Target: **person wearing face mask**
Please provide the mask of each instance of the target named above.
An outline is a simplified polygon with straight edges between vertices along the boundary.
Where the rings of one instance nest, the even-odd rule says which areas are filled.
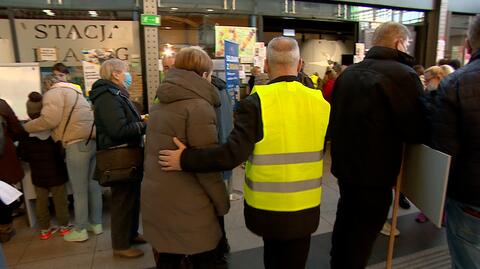
[[[330,119],[332,172],[338,179],[340,194],[332,238],[331,261],[331,269],[344,268],[356,269],[365,268],[374,243],[387,218],[392,199],[392,188],[396,183],[402,160],[402,148],[404,143],[418,143],[424,141],[426,124],[425,117],[420,97],[423,92],[423,86],[416,72],[412,68],[414,58],[407,54],[410,32],[403,24],[388,22],[380,25],[373,34],[373,45],[362,62],[351,66],[336,80],[332,98],[332,111]]]
[[[149,127],[147,128],[145,154],[145,174],[142,186],[141,205],[144,235],[146,239],[158,254],[157,268],[172,269],[183,268],[180,264],[190,264],[194,268],[216,268],[215,263],[217,256],[216,248],[222,237],[222,231],[217,218],[226,214],[230,206],[227,191],[220,172],[200,173],[186,172],[170,173],[163,171],[158,163],[158,151],[175,147],[172,138],[177,137],[192,148],[206,148],[218,144],[217,120],[215,108],[221,106],[220,97],[217,90],[211,83],[213,63],[208,54],[199,47],[188,47],[181,50],[176,56],[174,66],[170,68],[163,83],[159,87],[156,94],[160,102],[152,105],[149,116]]]
[[[129,99],[129,89],[132,83],[132,78],[126,63],[118,59],[110,59],[103,63],[100,70],[101,79],[95,82],[90,93],[90,98],[94,106],[94,115],[96,130],[97,156],[100,151],[124,147],[137,148],[143,148],[143,135],[145,134],[146,126],[135,107]],[[132,180],[126,180],[111,186],[111,237],[114,256],[129,258],[135,258],[144,255],[143,251],[131,246],[135,244],[145,243],[142,235],[138,233],[139,221],[141,177],[134,179],[132,174]],[[136,175],[142,175],[142,171],[137,171]],[[95,175],[98,176],[98,170]]]

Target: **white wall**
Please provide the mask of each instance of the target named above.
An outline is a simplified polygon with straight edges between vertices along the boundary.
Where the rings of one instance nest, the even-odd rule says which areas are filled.
[[[13,44],[11,34],[9,21],[6,19],[0,19],[0,63],[14,63],[15,61],[13,46]]]
[[[352,42],[346,41],[335,41],[320,39],[314,39],[305,41],[301,48],[301,55],[305,62],[305,66],[304,70],[307,74],[311,74],[315,72],[319,73],[321,78],[325,72],[328,65],[328,60],[334,61],[340,63],[341,61],[342,54],[353,54],[353,46]]]

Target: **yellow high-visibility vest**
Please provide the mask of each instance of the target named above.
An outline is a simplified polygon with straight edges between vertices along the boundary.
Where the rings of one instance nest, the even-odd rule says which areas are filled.
[[[295,81],[291,82],[281,82],[260,86],[255,86],[253,92],[259,94],[263,127],[263,139],[255,144],[254,150],[246,165],[246,176],[244,186],[244,194],[246,203],[252,207],[263,210],[292,212],[310,208],[320,205],[322,188],[321,190],[323,170],[323,156],[324,142],[330,114],[330,106],[323,97],[321,92],[304,86],[300,82]]]
[[[317,75],[313,74],[311,75],[310,76],[310,77],[314,85],[314,88],[317,89],[318,89],[318,83],[319,77]]]

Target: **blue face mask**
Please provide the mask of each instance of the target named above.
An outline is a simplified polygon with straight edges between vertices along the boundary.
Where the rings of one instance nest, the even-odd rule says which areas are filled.
[[[125,72],[125,77],[123,83],[126,89],[128,90],[130,87],[132,83],[132,77],[130,73],[129,72]]]

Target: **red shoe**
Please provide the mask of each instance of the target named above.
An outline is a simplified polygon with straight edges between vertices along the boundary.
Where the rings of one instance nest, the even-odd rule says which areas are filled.
[[[41,240],[46,240],[50,238],[59,230],[58,227],[52,227],[46,230],[41,230],[40,237]]]
[[[61,226],[59,230],[59,235],[63,237],[64,236],[70,233],[73,227],[73,225],[68,225],[66,226]]]

